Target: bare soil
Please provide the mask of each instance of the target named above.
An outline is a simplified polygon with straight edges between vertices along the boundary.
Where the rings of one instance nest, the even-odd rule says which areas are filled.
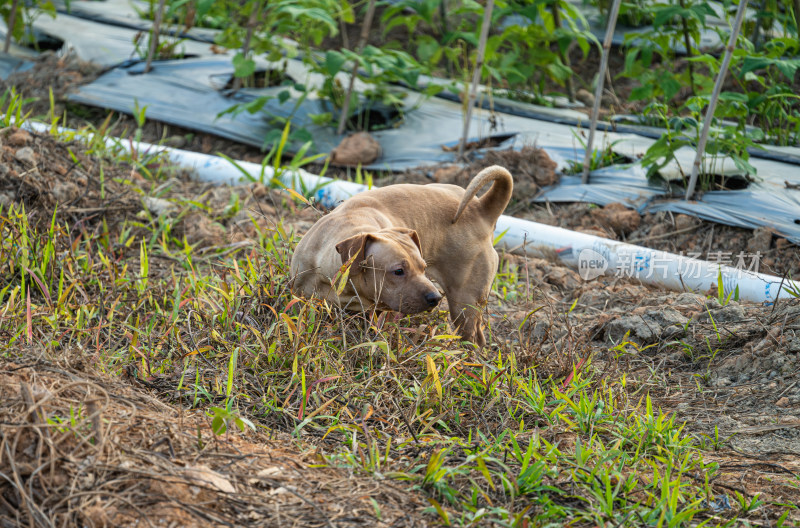
[[[202,411],[167,404],[155,396],[147,382],[131,377],[126,380],[99,375],[77,349],[74,355],[62,357],[58,364],[31,354],[25,364],[0,359],[0,390],[5,394],[0,408],[0,444],[6,446],[0,469],[8,479],[0,483],[0,525],[75,526],[99,527],[126,526],[409,526],[429,523],[420,511],[428,505],[424,498],[389,481],[381,481],[330,468],[312,467],[320,462],[314,448],[278,432],[253,431],[248,434],[209,435],[211,419]],[[30,509],[28,516],[15,516],[10,505],[31,494],[41,510]],[[70,424],[70,415],[84,402],[89,410],[79,422]],[[61,431],[44,423],[44,417],[51,421],[63,420],[68,427]],[[42,509],[53,516],[42,518]]]

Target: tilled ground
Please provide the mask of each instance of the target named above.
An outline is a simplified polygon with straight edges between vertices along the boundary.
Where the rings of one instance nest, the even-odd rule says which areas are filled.
[[[338,470],[315,468],[315,440],[295,441],[283,432],[210,435],[207,415],[186,409],[171,377],[162,384],[149,384],[134,372],[125,380],[96,373],[84,350],[53,359],[41,350],[22,350],[24,358],[0,362],[0,388],[7,396],[0,405],[3,453],[0,471],[11,478],[0,485],[0,511],[17,511],[0,519],[6,526],[39,522],[36,508],[8,509],[8,501],[45,505],[59,516],[55,522],[101,526],[149,524],[158,525],[254,524],[349,525],[423,525],[433,522],[421,512],[428,505],[424,496],[389,480],[378,481]],[[604,277],[586,282],[571,270],[546,260],[505,256],[495,296],[488,309],[492,335],[498,346],[537,351],[528,359],[542,374],[565,379],[576,364],[586,365],[595,377],[626,375],[626,388],[635,399],[649,395],[655,405],[687,422],[686,431],[705,439],[710,459],[718,462],[722,471],[715,484],[733,493],[762,494],[775,502],[800,503],[797,481],[800,446],[800,300],[789,300],[770,307],[732,301],[724,306],[716,299],[692,293],[668,292],[623,279]],[[108,229],[111,233],[126,221],[140,223],[141,230],[157,222],[169,226],[170,236],[186,240],[210,258],[251,245],[259,228],[282,226],[302,234],[322,214],[258,183],[229,189],[193,182],[178,171],[164,170],[160,181],[147,180],[132,164],[103,162],[74,144],[61,144],[48,137],[10,128],[0,132],[0,205],[24,204],[31,223],[48,226],[54,216],[76,233]],[[667,215],[634,218],[626,210],[581,205],[537,207],[527,213],[530,218],[674,251],[699,248],[703,252],[764,249],[766,271],[796,275],[798,260],[796,249],[768,236]],[[70,420],[71,410],[85,402],[94,402],[82,420],[60,431],[51,424]],[[119,247],[118,258],[136,260],[136,248]],[[682,234],[664,237],[668,229],[681,225]],[[152,161],[151,172],[158,173],[158,161]]]
[[[59,365],[37,357],[33,349],[24,364],[0,359],[0,390],[5,394],[0,409],[2,455],[0,469],[7,478],[0,486],[0,526],[54,526],[63,525],[97,527],[128,526],[409,526],[427,524],[421,511],[427,504],[423,497],[393,484],[335,469],[315,467],[320,461],[314,450],[282,433],[258,431],[247,434],[208,435],[210,418],[203,413],[165,404],[133,381],[120,380],[81,369],[78,357],[60,361],[78,366]],[[21,500],[32,506],[19,508],[16,517],[6,506]],[[85,415],[75,420],[76,411],[87,404]]]

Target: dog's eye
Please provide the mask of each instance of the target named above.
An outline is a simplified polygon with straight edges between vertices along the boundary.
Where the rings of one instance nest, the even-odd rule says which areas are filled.
[[[403,276],[404,274],[404,270],[401,268],[399,268],[393,271],[394,275],[399,276]]]

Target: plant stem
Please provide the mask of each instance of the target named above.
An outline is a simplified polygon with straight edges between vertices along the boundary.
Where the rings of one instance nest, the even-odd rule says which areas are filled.
[[[158,47],[158,42],[165,4],[166,0],[159,0],[159,2],[151,32],[151,39],[146,64],[144,69],[144,73],[148,73],[150,71],[152,62]]]
[[[609,13],[607,28],[603,45],[601,63],[597,78],[597,85],[595,91],[595,98],[592,110],[590,125],[589,136],[587,141],[583,164],[582,183],[588,183],[591,158],[593,153],[592,149],[602,96],[605,77],[608,66],[609,55],[614,31],[620,8],[621,0],[614,0]]]
[[[681,20],[684,38],[684,43],[688,59],[688,63],[689,78],[691,91],[693,96],[696,95],[694,80],[693,64],[691,60],[692,58],[692,50],[689,30],[685,17],[681,17]],[[686,9],[685,0],[680,0],[680,4],[681,8]]]
[[[697,151],[685,197],[685,200],[689,200],[693,196],[697,181],[705,148],[719,97],[731,60],[742,23],[747,4],[747,0],[740,0],[736,16],[722,63],[716,79],[715,84],[706,113],[702,131],[697,146]]]
[[[800,38],[800,0],[793,0],[793,13],[796,26],[797,33],[797,37]]]
[[[8,53],[13,35],[15,26],[18,9],[19,0],[13,0],[13,1],[9,17],[9,21],[6,38],[4,46],[4,52]]]
[[[470,123],[472,114],[472,110],[477,97],[477,89],[481,76],[483,63],[489,28],[491,24],[491,15],[493,8],[494,0],[487,0],[484,10],[484,14],[476,57],[476,62],[467,103],[462,134],[462,139],[459,145],[458,159],[462,161],[468,137]]]
[[[758,42],[760,35],[760,30],[761,22],[758,16],[755,17],[754,24],[753,33],[750,39],[752,43],[755,50],[759,50]],[[767,0],[762,0],[760,9],[759,13],[764,14],[766,9]]]
[[[258,6],[254,8],[249,17],[247,23],[247,29],[244,41],[243,40],[242,51],[243,57],[246,59],[249,53],[251,43],[254,30],[258,23],[258,20],[260,16],[262,3],[258,1]],[[234,92],[241,88],[243,80],[241,77],[234,78],[232,88]]]
[[[353,66],[348,86],[343,103],[341,116],[337,132],[339,135],[343,134],[346,124],[349,111],[350,101],[357,75],[358,63],[356,62]],[[359,39],[357,51],[360,54],[366,45],[373,18],[375,12],[376,0],[370,0],[367,9],[361,32]]]
[[[553,18],[556,31],[562,28],[562,24],[560,10],[560,0],[554,0],[551,4],[551,11]],[[570,74],[566,80],[566,85],[569,101],[574,103],[575,99],[575,92],[572,74]],[[570,47],[567,47],[567,52],[562,51],[559,45],[558,50],[559,57],[564,65],[572,72],[571,63],[569,56],[569,51]]]
[[[441,39],[443,43],[444,39],[449,32],[449,27],[448,23],[447,14],[446,0],[440,0],[439,7],[439,13],[441,20],[441,32],[442,30]],[[445,65],[446,71],[448,78],[453,78],[453,72],[452,65],[449,59],[445,59]],[[800,0],[796,1],[800,2]]]

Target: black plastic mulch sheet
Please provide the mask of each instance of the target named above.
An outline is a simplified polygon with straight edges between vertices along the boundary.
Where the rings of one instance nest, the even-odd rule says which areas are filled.
[[[314,116],[333,111],[326,102],[310,97],[303,99],[297,93],[281,104],[276,97],[285,87],[241,90],[233,96],[223,89],[233,72],[229,59],[212,57],[158,62],[150,73],[142,74],[143,64],[135,63],[113,69],[69,97],[72,101],[130,113],[136,100],[140,108],[147,106],[147,118],[213,134],[260,147],[267,135],[283,128],[286,119],[291,119],[293,126],[306,128],[314,139],[314,152],[328,152],[342,140],[331,126],[314,125]],[[786,186],[800,184],[800,166],[770,160],[750,159],[758,171],[758,178],[744,190],[707,192],[699,200],[687,202],[673,196],[674,191],[661,184],[649,182],[639,165],[610,167],[592,172],[591,184],[583,185],[578,177],[564,177],[558,186],[543,190],[537,201],[569,202],[582,201],[601,204],[621,202],[642,212],[665,210],[688,214],[730,225],[751,228],[766,226],[796,243],[800,243],[800,191]],[[372,133],[384,149],[382,157],[365,168],[399,170],[455,161],[455,153],[442,148],[457,145],[462,131],[462,107],[458,103],[436,98],[426,100],[411,92],[404,119],[392,128]],[[534,144],[544,149],[563,169],[569,160],[582,160],[584,150],[575,127],[476,108],[469,132],[472,138],[492,136],[500,140],[500,149]],[[265,111],[258,114],[218,115],[236,103],[251,101],[262,94],[276,96],[264,106]],[[288,71],[297,83],[313,85],[313,76],[301,68],[290,67]],[[652,141],[634,135],[607,133],[604,139],[612,143],[618,140],[640,143]]]
[[[147,106],[146,117],[184,127],[211,133],[261,148],[267,135],[283,128],[286,120],[290,118],[294,129],[305,128],[313,138],[315,152],[327,153],[337,145],[343,137],[335,133],[334,126],[315,124],[315,117],[329,112],[337,118],[339,113],[327,102],[310,96],[303,99],[298,92],[284,102],[279,102],[278,94],[286,90],[287,86],[256,89],[243,89],[233,95],[224,89],[234,72],[228,57],[215,58],[194,58],[172,61],[156,61],[148,74],[142,74],[143,64],[139,62],[114,68],[70,96],[71,101],[131,113],[135,102],[141,108]],[[457,144],[462,131],[463,118],[460,105],[441,99],[425,99],[419,94],[410,91],[407,102],[408,110],[400,124],[387,122],[388,129],[372,132],[383,148],[383,156],[367,168],[399,170],[440,162],[453,162],[454,155],[441,147]],[[470,129],[470,137],[499,136],[502,140],[531,127],[532,120],[516,116],[506,115],[496,122],[488,112],[476,109]],[[254,114],[242,112],[235,116],[221,114],[235,104],[250,102],[261,96],[272,96],[261,112]],[[307,72],[298,61],[289,61],[288,73],[295,82],[309,86],[315,82],[314,75]],[[364,114],[364,108],[355,108],[351,115]]]

